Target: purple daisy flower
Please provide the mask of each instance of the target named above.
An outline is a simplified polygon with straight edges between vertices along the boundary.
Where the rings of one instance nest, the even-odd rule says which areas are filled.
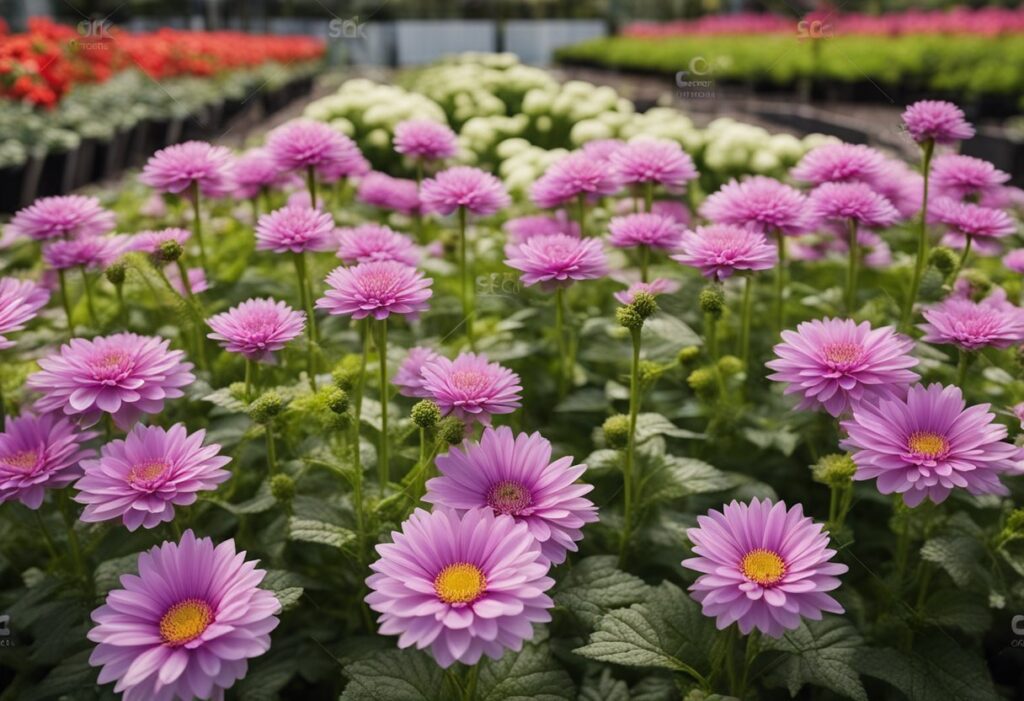
[[[368,173],[360,179],[357,195],[358,200],[368,205],[409,215],[416,213],[420,208],[419,189],[416,181],[397,178],[376,171]]]
[[[959,200],[972,195],[977,195],[994,190],[1008,181],[1010,175],[996,168],[992,163],[978,158],[956,154],[943,154],[936,157],[931,167],[930,182],[934,186],[937,195],[950,197]]]
[[[94,626],[86,636],[97,645],[89,659],[90,665],[102,667],[96,683],[105,684],[117,680],[114,690],[127,701],[164,701],[223,698],[223,692],[246,675],[248,659],[262,655],[271,647],[270,632],[277,626],[280,603],[271,592],[258,587],[267,572],[256,568],[257,561],[245,561],[246,552],[237,552],[232,539],[215,546],[210,538],[198,538],[188,529],[178,543],[166,542],[139,555],[138,575],[126,574],[119,579],[123,588],[110,590],[103,605],[91,612]]]
[[[50,295],[49,291],[33,282],[9,277],[0,278],[0,350],[14,346],[14,342],[6,338],[5,334],[22,330],[35,317],[37,312],[46,305],[49,300]]]
[[[1023,431],[1024,429],[1024,401],[1013,406],[1011,410],[1016,419],[1020,422],[1020,426]]]
[[[920,173],[913,171],[904,162],[893,159],[886,159],[881,174],[870,184],[874,190],[887,199],[897,211],[902,219],[908,219],[920,212],[923,196],[923,178]]]
[[[416,346],[411,348],[392,379],[392,384],[398,388],[399,394],[407,397],[426,398],[432,395],[424,386],[423,367],[428,363],[433,361],[441,356],[435,351],[425,347]]]
[[[599,238],[580,238],[563,234],[536,236],[519,245],[509,243],[505,248],[506,257],[505,264],[512,268],[522,271],[521,280],[527,286],[539,283],[544,290],[568,286],[574,281],[600,278],[608,274],[608,263]]]
[[[114,213],[102,207],[97,198],[78,195],[48,197],[39,199],[29,206],[17,212],[7,227],[7,231],[12,234],[37,240],[47,240],[57,238],[74,238],[101,235],[111,231],[115,228],[116,222]]]
[[[235,168],[234,157],[229,149],[200,141],[190,141],[165,147],[151,155],[139,178],[141,182],[159,191],[174,194],[184,193],[194,186],[198,186],[200,193],[208,197],[222,197],[232,194],[235,187],[234,178]]]
[[[891,226],[899,219],[899,214],[889,201],[866,184],[859,182],[827,182],[813,189],[809,198],[809,213],[816,220],[823,223],[831,221],[840,222],[854,221],[860,226],[875,228]]]
[[[582,151],[593,159],[606,164],[611,164],[611,156],[626,145],[624,141],[617,139],[597,139],[588,142],[582,145]]]
[[[379,261],[396,261],[409,266],[415,266],[420,262],[422,254],[409,237],[394,231],[387,226],[371,223],[354,227],[338,229],[336,233],[338,244],[337,257],[349,264]]]
[[[219,455],[220,446],[215,443],[204,447],[205,430],[188,435],[184,424],[178,423],[167,429],[157,426],[136,425],[123,440],[115,440],[103,445],[99,458],[82,460],[80,465],[84,475],[75,484],[77,502],[86,505],[80,517],[83,522],[100,522],[120,518],[130,532],[142,527],[149,529],[174,518],[174,507],[190,505],[196,501],[198,492],[212,490],[231,476],[224,468],[231,458]]]
[[[129,243],[129,238],[124,236],[92,236],[73,239],[52,241],[44,245],[42,255],[44,263],[57,270],[81,267],[91,270],[103,269],[116,260],[126,249]]]
[[[698,527],[686,531],[695,556],[682,561],[682,565],[701,574],[690,588],[693,598],[701,604],[704,615],[715,618],[720,631],[737,621],[741,633],[748,634],[755,628],[772,638],[780,638],[786,631],[798,628],[802,619],[821,620],[823,612],[841,614],[845,609],[828,593],[840,587],[838,576],[848,571],[847,565],[831,561],[836,554],[822,525],[805,516],[800,503],[789,509],[784,502],[759,501],[756,497],[749,504],[735,501],[698,518]]]
[[[448,215],[463,206],[470,213],[480,215],[490,215],[508,206],[511,201],[501,181],[493,175],[469,166],[456,166],[440,172],[422,183],[420,198],[424,211]]]
[[[305,316],[282,301],[266,298],[248,300],[208,319],[207,324],[214,330],[207,337],[219,342],[226,351],[241,354],[250,360],[272,362],[274,352],[280,350],[290,341],[302,334],[305,326]]]
[[[621,187],[607,164],[593,158],[584,151],[576,151],[556,161],[546,171],[532,186],[530,192],[532,201],[540,208],[555,208],[574,201],[581,196],[589,198],[607,196],[615,193]]]
[[[326,281],[329,288],[316,303],[316,307],[322,309],[333,315],[347,315],[357,320],[372,315],[376,320],[384,319],[393,314],[415,317],[428,308],[427,300],[432,296],[431,279],[415,268],[396,261],[375,261],[356,265],[352,267],[338,267],[327,276]]]
[[[632,141],[611,153],[610,162],[619,181],[624,184],[656,183],[671,189],[680,188],[698,177],[698,172],[690,156],[676,142],[662,139],[643,138]]]
[[[807,199],[803,193],[770,177],[754,176],[741,182],[731,181],[706,199],[700,209],[701,215],[716,224],[726,224],[751,228],[765,235],[777,232],[792,236],[803,233],[810,228],[806,217]]]
[[[775,372],[768,379],[788,384],[784,394],[801,394],[800,410],[823,408],[833,416],[838,416],[862,401],[904,396],[908,386],[919,378],[911,369],[919,363],[910,353],[914,344],[910,338],[896,333],[892,327],[871,328],[868,322],[858,324],[850,319],[826,319],[800,323],[795,331],[785,329],[782,333],[783,342],[773,348],[776,358],[765,365]]]
[[[626,305],[632,304],[637,294],[643,292],[655,296],[662,294],[670,294],[679,290],[681,286],[679,282],[673,280],[661,278],[657,278],[647,282],[636,282],[630,285],[626,291],[618,291],[613,294],[614,298],[621,304]]]
[[[447,125],[428,120],[415,119],[400,122],[395,126],[393,141],[395,151],[401,154],[424,161],[434,161],[450,158],[456,154],[458,145],[456,135]]]
[[[24,415],[6,420],[6,431],[0,433],[0,503],[17,500],[30,509],[38,509],[43,501],[46,490],[63,488],[72,483],[81,473],[77,463],[95,454],[93,450],[83,447],[83,443],[96,436],[93,432],[77,432],[75,426],[66,418],[53,414],[45,414],[40,416]]]
[[[613,217],[609,224],[609,243],[613,246],[621,248],[629,248],[641,246],[665,250],[674,250],[680,245],[683,233],[682,227],[675,219],[652,213],[638,213],[620,217]]]
[[[323,251],[331,248],[335,226],[331,215],[314,208],[298,205],[289,205],[264,215],[259,218],[255,233],[257,250],[269,250],[276,253],[314,251]]]
[[[902,116],[903,121],[912,138],[919,143],[931,141],[937,144],[950,144],[973,137],[975,133],[974,127],[966,121],[963,111],[951,102],[925,100],[916,102],[906,108]]]
[[[277,163],[265,148],[252,148],[237,158],[234,181],[235,189],[234,197],[241,199],[251,199],[258,196],[267,189],[283,185],[289,181],[289,176],[281,171]]]
[[[1024,274],[1024,249],[1016,249],[1009,252],[1002,258],[1002,262],[1005,267],[1012,272],[1020,274]]]
[[[308,119],[295,119],[275,128],[268,134],[265,147],[271,158],[280,170],[287,172],[312,168],[324,179],[331,181],[345,176],[362,174],[366,168],[366,162],[354,141],[326,124]]]
[[[932,201],[929,206],[930,219],[948,226],[956,232],[964,236],[987,238],[1001,238],[1016,232],[1017,226],[1011,217],[1004,211],[970,203],[960,202],[947,197],[941,197]]]
[[[594,489],[592,485],[576,482],[586,470],[586,465],[573,465],[571,455],[551,462],[551,443],[538,433],[514,435],[510,428],[485,429],[479,442],[466,442],[435,460],[440,476],[428,481],[424,501],[439,507],[464,511],[477,508],[489,508],[496,514],[506,514],[526,524],[541,547],[543,559],[555,565],[564,562],[568,551],[577,551],[584,524],[598,521],[597,508],[585,495]]]
[[[524,641],[533,638],[533,624],[550,621],[553,601],[545,592],[555,584],[547,575],[549,567],[526,524],[483,507],[460,515],[444,509],[430,513],[418,508],[402,526],[402,532],[392,532],[392,542],[375,546],[380,558],[370,566],[374,573],[365,580],[371,592],[364,599],[379,615],[380,635],[399,635],[398,647],[428,649],[438,664],[445,668],[457,661],[472,666],[484,655],[498,660],[507,649],[519,651]]]
[[[184,396],[181,388],[193,383],[192,364],[184,361],[184,352],[169,349],[169,341],[156,336],[141,336],[130,332],[90,339],[74,338],[60,348],[60,352],[38,360],[41,370],[29,376],[26,383],[28,387],[44,394],[35,405],[42,412],[58,411],[79,418],[85,426],[95,424],[104,412],[109,413],[120,428],[127,430],[143,414],[160,413],[166,400]]]
[[[183,247],[191,237],[191,232],[181,228],[166,228],[161,230],[152,230],[140,231],[129,238],[126,249],[132,251],[137,251],[149,254],[155,254],[166,241],[174,241]]]
[[[519,375],[496,362],[489,362],[486,355],[468,352],[459,354],[454,361],[440,356],[422,366],[423,388],[438,405],[443,414],[456,416],[468,424],[475,422],[490,425],[492,415],[509,414],[521,405],[521,388]]]
[[[713,225],[686,232],[680,241],[679,254],[672,256],[673,260],[685,265],[697,268],[705,277],[723,280],[738,271],[752,271],[768,269],[776,265],[778,258],[776,248],[768,242],[764,235],[751,229],[728,225]]]
[[[562,211],[553,216],[543,215],[532,215],[509,219],[504,223],[503,228],[510,244],[521,244],[536,236],[547,236],[557,234],[579,237],[580,233],[578,224],[568,219]]]
[[[791,174],[794,179],[816,185],[827,183],[847,183],[851,182],[872,183],[882,176],[885,170],[886,159],[881,153],[867,146],[842,143],[830,143],[818,147],[808,152],[792,170]]]
[[[1018,449],[1004,440],[1008,433],[1005,426],[993,422],[994,416],[988,404],[966,407],[960,388],[936,383],[928,386],[916,385],[910,388],[906,398],[883,399],[875,403],[862,403],[854,407],[852,419],[841,422],[848,436],[841,444],[844,449],[852,451],[857,468],[854,480],[877,480],[877,488],[883,494],[900,493],[908,506],[915,507],[927,498],[940,504],[956,486],[976,495],[989,494],[1007,495],[1010,491],[999,481],[999,473],[1016,471],[1015,459]]]
[[[1024,311],[1008,302],[1001,287],[997,293],[977,303],[968,298],[952,296],[937,304],[925,307],[922,314],[927,323],[918,325],[924,332],[923,340],[930,343],[949,344],[970,352],[989,347],[1005,349],[1024,341]]]

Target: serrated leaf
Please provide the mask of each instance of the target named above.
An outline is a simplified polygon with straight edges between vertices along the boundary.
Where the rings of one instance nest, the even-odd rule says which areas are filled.
[[[641,477],[640,488],[640,508],[657,503],[699,494],[718,492],[734,488],[743,480],[737,475],[721,471],[709,464],[693,458],[683,458],[666,454],[653,453],[647,449],[650,443],[640,447],[637,452]]]
[[[636,442],[640,444],[657,435],[661,435],[679,438],[704,438],[704,435],[678,427],[662,414],[654,413],[642,413],[637,416],[636,435]]]
[[[645,603],[634,605],[627,609],[617,609],[602,617],[588,644],[573,651],[578,655],[599,661],[634,667],[653,667],[688,673],[696,679],[707,674],[708,655],[714,635],[714,623],[701,614],[698,604],[674,584],[664,582],[654,590]]]
[[[343,672],[349,680],[339,701],[449,701],[460,696],[450,679],[430,656],[420,651],[410,649],[384,651],[345,666]]]
[[[795,697],[806,684],[825,687],[845,697],[860,701],[868,701],[868,697],[853,665],[859,651],[865,642],[854,626],[840,617],[830,616],[820,621],[805,621],[795,630],[786,632],[781,638],[775,639],[764,637],[762,645],[764,649],[782,652],[785,656],[772,671],[771,677],[779,681],[787,687],[791,695]]]
[[[355,540],[355,535],[352,531],[337,525],[316,520],[293,517],[289,519],[289,539],[294,540],[322,544],[342,549]]]
[[[94,577],[97,594],[102,595],[107,593],[111,590],[120,586],[120,577],[125,574],[137,574],[139,553],[135,553],[104,561],[96,567]]]
[[[299,579],[296,575],[285,570],[276,570],[270,569],[266,574],[260,586],[274,593],[281,605],[282,611],[289,610],[297,605],[304,591]]]
[[[988,607],[980,600],[960,590],[947,590],[936,592],[926,603],[923,614],[926,621],[936,626],[957,628],[967,633],[982,634],[990,629],[992,621]]]
[[[242,515],[262,513],[272,509],[277,503],[270,490],[269,481],[265,481],[261,485],[256,494],[251,498],[247,500],[236,504],[213,498],[207,500],[236,515]]]
[[[900,691],[911,701],[998,701],[1001,697],[995,692],[984,660],[980,654],[965,651],[947,636],[935,635],[916,642],[913,652],[907,653],[893,649],[860,649],[855,666],[861,674],[885,681]]]
[[[225,387],[203,396],[202,399],[228,411],[235,413],[244,413],[247,409],[247,404],[231,395],[230,388]]]
[[[559,585],[553,597],[556,604],[568,610],[590,629],[594,628],[601,617],[610,611],[642,602],[652,589],[639,578],[618,569],[616,556],[594,556],[583,559],[576,565]]]
[[[526,643],[520,652],[507,652],[498,660],[485,659],[480,666],[475,698],[481,701],[573,701],[576,694],[575,685],[566,671],[560,667],[551,654],[547,643]]]
[[[258,661],[253,666],[250,672],[239,682],[237,690],[238,698],[242,701],[276,701],[279,697],[279,693],[288,683],[295,674],[296,668],[295,661],[288,659],[279,659],[272,662]]]
[[[941,535],[929,539],[922,547],[920,553],[922,558],[938,565],[944,569],[959,587],[965,587],[969,585],[973,577],[973,573],[984,554],[981,544],[974,537],[959,535]]]
[[[86,650],[73,655],[62,661],[55,667],[38,683],[34,684],[28,689],[20,693],[18,697],[21,701],[41,701],[58,698],[84,688],[96,687],[98,670],[87,662],[92,650]]]
[[[630,701],[630,695],[628,686],[625,681],[613,679],[610,669],[604,668],[599,676],[586,678],[582,683],[578,697],[578,701]]]

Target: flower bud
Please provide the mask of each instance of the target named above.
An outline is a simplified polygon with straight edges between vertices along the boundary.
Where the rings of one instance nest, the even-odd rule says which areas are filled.
[[[703,367],[693,370],[687,378],[687,382],[690,387],[698,396],[706,398],[715,395],[717,388],[717,383],[716,370],[712,367]]]
[[[856,466],[851,456],[845,454],[830,454],[823,456],[812,466],[812,476],[815,481],[833,488],[842,488],[847,487],[851,484],[856,470]]]
[[[971,269],[962,272],[961,277],[968,282],[970,296],[973,301],[978,302],[987,297],[993,286],[991,279],[984,273],[978,270]]]
[[[123,284],[125,279],[127,266],[122,261],[116,261],[106,268],[104,275],[109,282],[116,286]]]
[[[174,240],[167,240],[160,244],[153,256],[154,260],[159,263],[165,263],[177,261],[183,254],[184,250],[181,244]]]
[[[645,320],[636,310],[632,305],[618,307],[616,311],[616,320],[619,325],[633,331],[641,329]]]
[[[349,397],[346,391],[335,386],[327,386],[320,390],[320,398],[324,405],[332,412],[336,414],[343,414],[349,409]]]
[[[362,371],[362,360],[360,355],[354,354],[347,354],[335,367],[332,371],[332,379],[336,387],[347,392],[353,389],[357,382]]]
[[[932,250],[929,255],[929,264],[935,268],[945,277],[952,273],[956,267],[958,262],[958,258],[954,251],[946,247],[940,246]]]
[[[648,386],[656,382],[663,373],[665,369],[660,363],[649,360],[641,360],[638,366],[638,378],[642,386]]]
[[[464,423],[456,417],[450,416],[441,420],[437,426],[437,432],[438,438],[446,444],[451,445],[455,445],[460,443],[464,440],[466,428]]]
[[[1024,537],[1024,508],[1017,508],[1011,512],[1007,518],[1005,527],[1004,529],[1006,533],[1019,537]]]
[[[275,391],[268,391],[256,399],[249,407],[249,416],[254,422],[265,425],[269,423],[277,416],[281,413],[284,407],[284,402],[281,396]]]
[[[724,355],[719,359],[717,364],[720,372],[726,377],[737,375],[744,371],[745,365],[741,359],[733,355]]]
[[[685,366],[699,358],[701,351],[700,347],[691,345],[683,348],[678,352],[677,359],[678,363]]]
[[[658,308],[654,295],[647,292],[639,292],[635,294],[631,305],[636,313],[645,320],[654,314]]]
[[[725,305],[725,300],[724,295],[720,287],[716,285],[710,285],[701,291],[698,299],[700,308],[703,313],[712,316],[715,320],[720,319],[723,313]]]
[[[295,490],[295,485],[294,481],[289,475],[283,474],[275,474],[270,481],[270,491],[276,501],[282,503],[288,503],[294,498]]]
[[[610,448],[617,449],[621,449],[625,448],[628,442],[629,432],[629,417],[622,414],[617,414],[606,419],[602,428],[605,441]]]
[[[425,399],[416,403],[412,408],[411,413],[411,417],[414,423],[420,428],[430,430],[441,420],[441,413],[437,404],[433,400]]]

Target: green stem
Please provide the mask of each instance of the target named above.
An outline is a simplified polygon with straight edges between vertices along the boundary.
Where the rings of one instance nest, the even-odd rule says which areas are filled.
[[[252,401],[252,378],[253,362],[247,357],[245,357],[245,380],[244,378],[245,386],[245,393],[244,395],[247,402]]]
[[[968,369],[970,362],[970,353],[961,348],[958,348],[958,360],[956,374],[956,384],[962,391],[966,392],[966,378]]]
[[[650,248],[645,245],[640,245],[640,261],[641,281],[645,283],[649,281],[649,274]]]
[[[206,273],[210,272],[202,233],[200,197],[200,191],[198,181],[193,181],[191,185],[191,198],[193,206],[193,231],[200,250],[200,257],[201,265]]]
[[[619,559],[620,567],[625,563],[627,550],[630,542],[633,522],[633,498],[636,441],[635,439],[637,418],[639,411],[639,373],[641,342],[641,328],[631,329],[632,345],[632,352],[630,378],[629,419],[629,428],[623,474],[624,488],[624,520],[620,544]]]
[[[388,444],[388,392],[387,369],[387,320],[383,319],[374,324],[374,339],[378,354],[379,362],[379,389],[381,408],[381,431],[378,452],[378,477],[382,495],[386,492],[389,479]]]
[[[292,253],[295,266],[301,302],[306,314],[308,345],[307,343],[306,366],[310,388],[315,392],[317,388],[316,383],[315,357],[317,333],[316,323],[308,280],[308,275],[305,252]]]
[[[652,180],[645,183],[644,199],[645,207],[645,212],[649,213],[653,210],[654,183]]]
[[[58,275],[61,298],[67,321],[67,325],[69,336],[74,336],[74,326],[72,312],[67,292],[66,278],[64,269],[58,269]]]
[[[91,280],[86,270],[85,266],[79,266],[80,271],[82,278],[90,321],[94,328],[99,328],[99,321],[95,306]]]
[[[917,254],[914,271],[909,291],[902,310],[899,329],[905,331],[911,319],[914,305],[918,294],[928,253],[928,247],[927,218],[929,191],[930,165],[934,149],[934,142],[930,140],[922,144],[923,199],[919,225]]]
[[[125,304],[123,292],[123,283],[114,284],[118,307],[118,316],[123,326],[127,329],[129,322],[128,310]]]
[[[307,166],[306,179],[311,201],[311,205],[313,209],[317,209],[317,196],[316,175],[314,166]]]
[[[756,628],[747,636],[744,660],[744,666],[740,682],[739,690],[737,694],[738,698],[744,698],[746,694],[751,666],[759,651],[759,632]]]
[[[463,693],[462,697],[464,701],[472,701],[475,697],[477,684],[479,665],[471,665],[468,669],[462,689]]]
[[[780,230],[776,230],[776,239],[778,259],[778,267],[776,268],[775,283],[775,328],[777,336],[783,330],[785,322],[785,296],[787,265],[786,248],[786,240],[784,235]]]
[[[745,367],[749,367],[750,343],[750,334],[752,310],[753,275],[747,275],[744,284],[744,289],[742,302],[741,315],[740,354],[741,359]]]
[[[898,494],[894,496],[894,509],[897,517],[901,520],[897,543],[896,556],[896,592],[902,591],[904,572],[905,574],[909,552],[910,534],[910,512],[903,513],[906,509],[902,502],[902,497]]]
[[[849,259],[847,275],[846,304],[847,313],[852,319],[855,309],[857,294],[857,282],[860,253],[857,231],[857,221],[852,218],[848,220],[849,244]]]
[[[78,536],[74,529],[75,521],[68,493],[70,489],[59,489],[58,494],[59,507],[65,522],[70,551],[76,574],[87,590],[91,590],[91,582],[89,573],[85,566]]]
[[[272,421],[267,423],[265,427],[267,451],[269,475],[272,476],[277,474],[278,468],[277,464],[276,443]]]
[[[718,363],[719,358],[718,335],[718,320],[715,315],[706,312],[705,317],[705,328],[707,352],[712,363],[715,376],[719,391],[719,396],[723,401],[727,395],[727,390],[724,377]]]
[[[565,288],[557,287],[555,295],[556,316],[555,323],[555,329],[558,347],[560,368],[558,385],[560,398],[564,397],[571,382],[574,361],[571,357],[566,339],[566,311]]]
[[[31,510],[35,518],[39,531],[42,535],[47,547],[51,560],[55,563],[59,557],[57,549],[54,542],[44,521],[40,509]]]
[[[971,235],[967,235],[966,238],[965,246],[956,266],[950,278],[951,283],[955,284],[956,281],[968,258],[971,249],[973,238]]]
[[[467,209],[461,205],[458,210],[459,232],[459,256],[461,293],[464,321],[466,325],[467,337],[471,348],[475,348],[474,328],[474,303],[472,286],[471,261],[468,251],[467,232]]]
[[[585,194],[582,193],[577,196],[577,220],[580,231],[580,237],[586,237],[586,215],[587,203]]]
[[[180,256],[176,262],[177,268],[182,281],[182,285],[186,293],[186,297],[190,300],[195,299],[187,269],[182,258]]]

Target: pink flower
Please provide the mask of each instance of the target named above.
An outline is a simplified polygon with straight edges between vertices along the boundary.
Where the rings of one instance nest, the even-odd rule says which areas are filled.
[[[432,396],[424,387],[423,367],[428,363],[440,357],[438,353],[426,347],[417,346],[411,348],[392,379],[392,383],[398,388],[399,394],[408,397],[426,398]]]
[[[57,270],[63,270],[80,266],[90,270],[103,269],[117,259],[125,250],[128,243],[127,236],[91,236],[74,239],[53,241],[45,245],[42,252],[43,260],[51,267]]]
[[[632,303],[638,293],[643,292],[655,296],[662,294],[670,294],[678,291],[681,287],[680,283],[673,280],[661,278],[657,278],[647,282],[636,282],[630,285],[626,291],[618,291],[613,294],[614,298],[621,304],[628,305]]]
[[[501,182],[494,176],[479,169],[466,166],[456,166],[440,172],[432,178],[425,180],[422,184],[420,196],[424,211],[447,215],[462,207],[471,213],[479,215],[490,215],[510,205],[510,199]]]
[[[839,222],[854,221],[861,226],[872,228],[891,226],[899,219],[899,214],[886,198],[878,194],[868,185],[858,182],[826,182],[813,190],[809,199],[809,214],[820,222],[835,221]]]
[[[168,241],[174,241],[183,247],[191,237],[190,231],[179,228],[166,228],[161,230],[149,230],[137,232],[128,239],[127,250],[143,252],[149,254],[156,253],[162,244]]]
[[[936,157],[931,167],[930,181],[937,195],[950,197],[958,200],[971,195],[977,195],[994,190],[1005,183],[1010,179],[1009,174],[999,170],[990,162],[977,158],[956,154],[943,154]]]
[[[251,199],[257,197],[265,190],[285,184],[289,179],[288,175],[282,172],[268,151],[264,148],[251,148],[239,157],[236,162],[235,179],[235,197],[242,199]]]
[[[453,361],[440,356],[422,366],[423,388],[438,405],[443,414],[455,416],[470,424],[476,421],[490,426],[492,415],[509,414],[521,405],[520,394],[522,390],[519,375],[495,362],[489,362],[485,354],[462,353]]]
[[[567,286],[574,281],[600,278],[608,274],[608,264],[599,238],[579,238],[563,234],[536,236],[519,245],[513,244],[506,245],[506,265],[522,272],[521,281],[528,286],[539,283],[544,290]]]
[[[556,161],[531,187],[531,199],[539,208],[555,208],[574,201],[581,196],[591,198],[614,194],[618,190],[619,186],[614,174],[607,164],[593,158],[583,151],[576,151]]]
[[[93,450],[83,447],[84,443],[97,435],[92,432],[78,432],[68,419],[54,414],[35,416],[25,414],[7,419],[5,432],[0,433],[0,503],[17,500],[30,509],[38,509],[42,503],[47,489],[59,489],[71,484],[80,474],[78,462],[93,455]]]
[[[1024,274],[1024,249],[1016,249],[1009,252],[1002,258],[1002,262],[1005,267],[1012,272],[1020,274]]]
[[[877,480],[877,489],[883,494],[900,493],[908,506],[915,507],[926,499],[941,504],[957,486],[975,495],[987,494],[1008,495],[1010,491],[999,481],[999,474],[1016,472],[1015,458],[1019,449],[1005,441],[1008,432],[1005,426],[993,422],[994,416],[988,404],[967,407],[959,387],[935,384],[910,387],[906,398],[881,399],[877,404],[864,402],[854,407],[853,418],[841,423],[848,436],[840,445],[851,452],[857,467],[854,480]]]
[[[414,266],[419,263],[422,255],[410,238],[382,225],[369,223],[351,228],[339,228],[336,233],[338,244],[337,257],[347,263],[360,263],[391,260]]]
[[[676,142],[662,139],[643,138],[632,141],[611,153],[609,160],[619,180],[624,184],[656,183],[671,189],[684,187],[688,182],[697,178],[698,173],[691,158]]]
[[[96,198],[77,195],[49,197],[38,199],[31,205],[17,212],[7,227],[7,231],[12,234],[37,240],[47,240],[57,238],[76,238],[104,234],[109,232],[115,228],[115,217],[114,213],[102,207]]]
[[[408,215],[415,213],[420,207],[418,184],[413,180],[395,178],[384,173],[374,171],[366,174],[360,180],[357,194],[357,198],[360,202],[383,209],[391,210]]]
[[[580,233],[578,225],[567,218],[562,211],[554,216],[542,215],[532,215],[509,219],[504,223],[503,228],[510,244],[521,244],[536,236],[543,236],[555,234],[561,234],[578,237]]]
[[[141,182],[159,191],[176,194],[184,193],[196,184],[202,195],[210,197],[221,197],[231,194],[234,189],[234,174],[235,166],[232,154],[227,148],[199,141],[188,141],[161,149],[150,157],[139,178]]]
[[[942,197],[931,202],[929,206],[929,215],[932,220],[946,225],[964,236],[1000,238],[1015,233],[1017,227],[1012,218],[1004,211],[969,203],[959,202],[947,197]]]
[[[817,185],[825,183],[846,183],[851,182],[872,183],[884,174],[886,161],[882,154],[867,146],[842,143],[830,143],[818,147],[808,152],[792,170],[790,175],[797,180]]]
[[[248,300],[208,319],[207,324],[214,330],[207,337],[219,342],[227,352],[240,353],[250,360],[259,361],[271,361],[273,352],[280,350],[289,342],[301,334],[305,326],[305,317],[303,313],[294,310],[286,303],[267,298]]]
[[[447,125],[427,120],[415,119],[401,122],[395,126],[393,142],[395,151],[401,154],[425,161],[443,160],[454,156],[457,151],[457,136]]]
[[[670,218],[685,226],[689,225],[691,218],[689,210],[684,203],[673,200],[653,200],[651,213],[656,214]]]
[[[650,213],[640,213],[621,217],[616,217],[611,220],[609,226],[610,233],[609,242],[613,247],[626,248],[644,246],[666,250],[677,249],[681,242],[683,229],[675,220],[661,215]]]
[[[721,280],[729,277],[737,271],[753,271],[773,268],[777,262],[777,251],[763,235],[751,229],[727,225],[713,225],[686,232],[682,237],[679,248],[680,253],[672,256],[673,260],[698,269],[706,277]]]
[[[14,342],[6,338],[5,334],[22,330],[35,317],[37,312],[47,304],[50,296],[49,291],[28,280],[20,280],[9,277],[2,277],[0,281],[0,350],[15,346]]]
[[[870,183],[873,189],[888,200],[898,212],[903,219],[911,218],[920,212],[923,195],[923,177],[918,173],[910,169],[901,161],[893,159],[886,159],[881,173]]]
[[[905,109],[902,117],[903,121],[912,138],[919,143],[930,141],[939,144],[950,144],[973,137],[975,133],[974,127],[966,121],[963,111],[951,102],[925,100],[916,102]]]
[[[279,253],[329,250],[333,242],[334,222],[330,215],[319,210],[297,205],[290,205],[261,216],[256,226],[256,250],[268,250]]]
[[[624,141],[617,139],[596,139],[583,144],[582,151],[595,160],[607,164],[611,164],[612,155],[618,151],[626,145]]]
[[[185,506],[196,502],[198,492],[212,490],[231,476],[224,468],[231,458],[219,455],[220,445],[204,446],[205,430],[188,435],[184,424],[178,423],[166,430],[158,426],[136,425],[124,440],[115,440],[103,445],[99,459],[82,460],[81,465],[83,475],[75,484],[77,502],[86,505],[80,517],[85,523],[100,522],[120,518],[130,532],[142,527],[151,529],[174,518],[174,506]]]
[[[741,182],[731,181],[706,199],[700,210],[701,214],[715,224],[726,224],[751,228],[766,235],[778,232],[788,235],[799,235],[811,228],[806,216],[807,198],[803,193],[772,178],[763,176],[754,176]]]
[[[35,403],[38,410],[44,412],[58,411],[80,419],[83,425],[90,426],[98,421],[102,413],[109,413],[120,428],[127,429],[143,414],[153,414],[162,411],[166,400],[184,396],[181,388],[193,383],[192,364],[184,361],[184,352],[168,349],[169,341],[156,336],[148,337],[126,332],[92,339],[75,338],[61,347],[59,353],[39,359],[40,370],[27,378],[26,386],[44,395]]]
[[[997,292],[979,303],[974,302],[969,299],[952,296],[937,304],[926,307],[921,313],[927,322],[918,326],[925,332],[923,340],[930,343],[951,344],[965,351],[975,351],[985,347],[1006,348],[1024,341],[1024,311],[1008,302],[1002,289],[998,288]]]
[[[432,296],[432,280],[416,269],[396,261],[377,261],[359,264],[353,267],[338,267],[325,278],[329,288],[316,303],[316,307],[322,309],[333,315],[346,315],[359,320],[370,315],[379,320],[385,319],[392,314],[414,317],[428,308],[427,300]]]
[[[306,170],[313,167],[321,178],[330,181],[345,176],[365,173],[366,163],[356,144],[348,137],[324,123],[306,119],[294,119],[274,129],[268,134],[265,147],[270,156],[281,171]]]
[[[774,372],[768,379],[787,384],[785,394],[800,394],[799,410],[823,408],[833,416],[838,416],[859,402],[902,396],[910,384],[918,379],[918,375],[910,370],[918,364],[918,360],[912,357],[913,341],[907,337],[896,333],[892,327],[871,328],[868,322],[858,324],[850,319],[825,319],[800,323],[795,331],[785,329],[782,333],[783,342],[773,347],[776,358],[765,364]]]

